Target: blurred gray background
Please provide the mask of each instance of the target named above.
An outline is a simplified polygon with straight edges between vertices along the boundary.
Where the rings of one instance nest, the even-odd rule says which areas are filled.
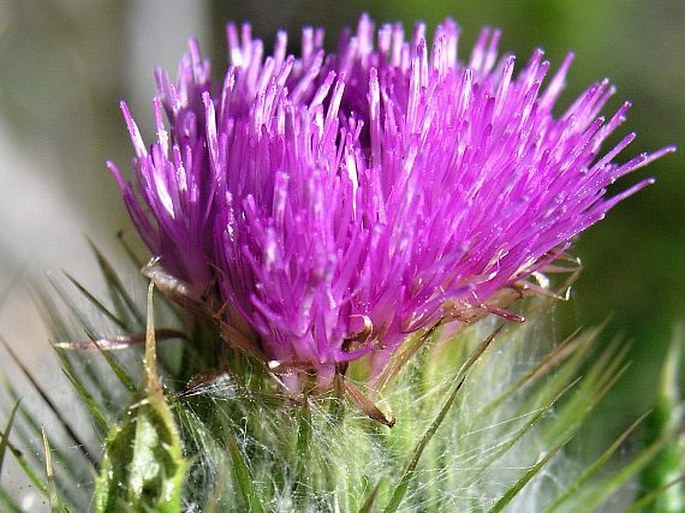
[[[534,48],[542,45],[554,68],[570,49],[577,54],[559,110],[572,101],[590,82],[608,76],[619,90],[607,113],[629,98],[634,104],[621,135],[636,129],[640,135],[622,158],[670,144],[682,145],[685,133],[685,3],[681,0],[532,0],[508,1],[430,0],[413,2],[293,1],[255,0],[251,2],[67,0],[0,0],[0,321],[0,334],[17,346],[35,368],[47,361],[45,335],[23,285],[25,278],[47,270],[67,269],[97,290],[95,266],[85,238],[90,237],[104,249],[119,252],[115,233],[129,225],[117,188],[104,163],[109,157],[127,171],[131,152],[118,107],[119,98],[127,98],[148,142],[153,135],[151,100],[154,93],[153,65],[161,65],[174,73],[189,36],[198,35],[205,53],[212,56],[215,76],[225,69],[224,22],[249,20],[268,48],[278,27],[290,31],[290,51],[298,52],[299,30],[303,24],[325,25],[330,49],[343,25],[355,25],[361,11],[368,11],[376,21],[402,20],[408,28],[419,18],[431,27],[449,15],[462,25],[461,56],[465,59],[482,24],[503,28],[501,49],[514,51],[524,63]],[[681,150],[618,184],[618,191],[646,176],[656,176],[658,183],[616,207],[605,221],[587,231],[573,249],[586,265],[569,304],[557,306],[560,326],[590,326],[609,319],[603,340],[619,335],[632,345],[633,366],[605,403],[603,425],[613,432],[649,407],[660,363],[677,323],[685,321],[685,151]]]

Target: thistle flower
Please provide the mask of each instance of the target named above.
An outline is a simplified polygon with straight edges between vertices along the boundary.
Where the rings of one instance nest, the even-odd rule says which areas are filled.
[[[301,58],[286,55],[287,34],[279,31],[272,56],[265,57],[262,42],[252,38],[250,26],[227,25],[230,65],[222,83],[211,83],[208,61],[202,59],[197,41],[192,40],[173,84],[162,70],[156,73],[159,95],[154,101],[158,140],[147,148],[125,102],[121,105],[135,151],[136,186],[123,180],[116,166],[110,163],[138,231],[161,266],[195,300],[219,299],[211,310],[220,313],[228,341],[284,368],[313,371],[319,384],[327,387],[348,362],[370,354],[375,377],[408,334],[450,321],[467,322],[490,311],[500,313],[498,295],[523,283],[563,253],[576,235],[603,217],[614,205],[652,182],[647,178],[614,197],[605,197],[606,186],[670,151],[670,147],[619,163],[615,159],[636,137],[632,132],[607,151],[601,146],[623,121],[630,105],[625,102],[607,122],[599,113],[614,91],[606,80],[591,85],[561,116],[552,113],[573,57],[569,55],[543,88],[550,66],[539,49],[516,74],[514,55],[497,56],[500,33],[484,28],[466,64],[457,58],[458,27],[451,19],[438,26],[429,52],[423,24],[418,24],[407,42],[401,25],[382,25],[376,34],[372,20],[362,15],[355,35],[342,34],[336,55],[323,50],[323,29],[303,29]],[[298,376],[294,373],[287,385],[299,388]]]

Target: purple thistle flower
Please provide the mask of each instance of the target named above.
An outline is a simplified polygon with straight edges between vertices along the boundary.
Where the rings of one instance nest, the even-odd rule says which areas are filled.
[[[501,291],[520,283],[564,253],[573,237],[603,217],[615,204],[652,182],[647,178],[615,197],[604,197],[607,185],[673,150],[672,146],[619,163],[614,160],[636,136],[631,133],[606,152],[601,145],[623,120],[630,105],[624,103],[608,121],[598,115],[614,89],[605,81],[593,84],[558,118],[551,114],[573,57],[569,55],[543,88],[549,67],[539,49],[516,75],[514,56],[497,57],[498,31],[483,30],[466,65],[457,60],[458,26],[449,20],[438,26],[430,52],[426,45],[424,25],[418,25],[407,43],[401,25],[383,25],[377,33],[369,17],[361,17],[356,35],[343,34],[336,55],[323,52],[323,30],[303,29],[301,58],[286,55],[286,34],[279,31],[273,55],[265,58],[261,41],[252,39],[249,26],[227,26],[231,65],[221,85],[210,83],[208,62],[201,59],[197,41],[190,41],[190,53],[181,62],[176,85],[161,70],[156,73],[160,96],[154,101],[158,139],[148,150],[126,106],[121,106],[134,145],[137,186],[125,182],[111,162],[133,220],[147,245],[168,273],[187,283],[196,299],[214,285],[223,304],[229,340],[280,366],[315,371],[319,385],[327,386],[341,365],[370,353],[376,375],[408,334],[451,320],[464,321],[472,309],[487,309]],[[296,373],[288,385],[298,388]]]

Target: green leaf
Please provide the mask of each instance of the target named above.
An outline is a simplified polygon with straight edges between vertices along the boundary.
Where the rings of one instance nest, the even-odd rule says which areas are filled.
[[[152,302],[154,285],[150,284],[148,292],[148,312],[145,357],[145,378],[143,398],[128,409],[122,423],[111,431],[106,440],[105,455],[100,474],[96,482],[95,511],[101,513],[121,510],[126,504],[132,511],[153,511],[161,513],[177,513],[181,511],[181,491],[183,486],[186,466],[180,437],[171,410],[164,397],[163,390],[156,371],[156,356]]]

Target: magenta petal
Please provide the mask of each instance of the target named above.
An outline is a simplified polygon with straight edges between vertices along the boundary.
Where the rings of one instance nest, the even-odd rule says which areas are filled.
[[[194,39],[180,65],[176,84],[162,71],[155,72],[160,95],[154,102],[158,140],[147,148],[125,103],[121,106],[133,145],[137,195],[121,177],[116,165],[110,164],[138,230],[163,267],[200,293],[214,286],[222,303],[233,307],[225,322],[249,326],[260,338],[264,356],[285,366],[316,371],[322,384],[330,383],[336,366],[371,353],[374,363],[385,362],[409,332],[424,329],[449,316],[459,321],[450,304],[510,315],[498,307],[482,307],[496,294],[540,269],[568,246],[572,238],[605,215],[613,205],[651,182],[645,181],[610,199],[604,195],[608,184],[674,149],[670,147],[620,163],[614,160],[635,138],[631,133],[602,156],[601,145],[626,117],[626,103],[606,123],[599,113],[614,90],[606,80],[592,85],[556,120],[551,111],[563,89],[573,54],[547,79],[549,64],[538,49],[517,74],[514,56],[498,57],[499,31],[483,30],[465,67],[457,58],[458,25],[448,19],[436,29],[432,46],[425,41],[425,26],[418,24],[408,42],[400,24],[381,26],[376,33],[370,17],[363,15],[355,35],[343,34],[336,55],[323,52],[323,30],[304,29],[301,58],[286,55],[286,33],[278,34],[273,56],[265,57],[262,42],[252,38],[250,25],[227,25],[230,67],[221,83],[211,84],[208,64]],[[366,320],[360,333],[359,318]]]

